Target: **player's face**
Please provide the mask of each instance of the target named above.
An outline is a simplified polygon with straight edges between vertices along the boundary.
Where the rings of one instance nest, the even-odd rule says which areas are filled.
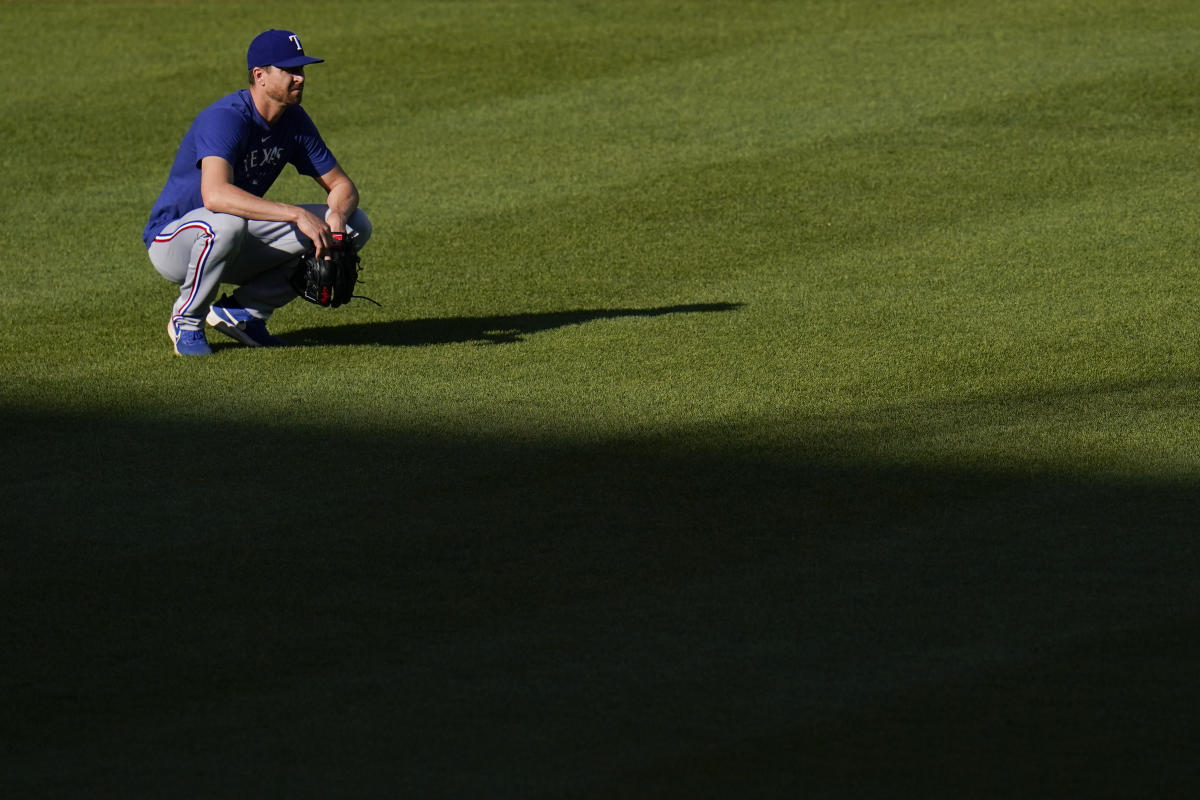
[[[285,105],[297,105],[301,103],[305,79],[303,67],[281,68],[270,66],[264,69],[265,84],[264,88],[267,96],[272,100]]]

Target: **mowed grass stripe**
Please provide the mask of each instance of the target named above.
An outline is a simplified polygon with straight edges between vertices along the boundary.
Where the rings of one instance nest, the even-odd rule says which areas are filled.
[[[1157,64],[1148,78],[1176,80],[1180,65],[1194,64],[1175,32],[1139,39],[1137,49],[1118,59],[1106,48],[1103,30],[1041,44],[1022,39],[1019,51],[980,33],[977,43],[926,36],[907,42],[902,22],[899,31],[889,31],[888,46],[843,47],[816,33],[783,42],[770,42],[676,64],[656,65],[637,75],[582,80],[571,88],[376,122],[395,136],[380,137],[368,162],[390,163],[403,178],[396,186],[421,186],[421,192],[403,194],[406,215],[420,225],[432,214],[485,213],[543,201],[546,194],[569,196],[604,186],[633,184],[658,170],[682,169],[834,139],[907,129],[922,119],[995,107],[1019,109],[1025,98],[1077,83],[1118,90],[1126,69],[1144,73],[1146,62]]]

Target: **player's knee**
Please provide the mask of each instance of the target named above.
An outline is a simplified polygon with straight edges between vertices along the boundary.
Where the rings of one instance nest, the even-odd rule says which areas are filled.
[[[227,243],[231,246],[240,243],[248,229],[249,221],[245,218],[235,215],[222,213],[213,215],[210,224],[214,236],[219,242]]]
[[[360,249],[365,245],[370,238],[372,233],[372,225],[366,213],[361,209],[357,209],[347,222],[347,227],[354,235],[355,246]]]

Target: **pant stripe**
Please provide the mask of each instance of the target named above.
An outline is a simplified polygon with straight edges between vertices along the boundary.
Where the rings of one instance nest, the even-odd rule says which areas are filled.
[[[190,229],[202,231],[205,237],[205,245],[197,261],[193,277],[191,290],[187,299],[178,312],[172,316],[172,321],[186,315],[195,301],[202,279],[208,256],[211,252],[215,236],[212,228],[209,224],[202,221],[186,222],[170,234],[156,236],[154,240],[155,244],[169,242],[181,233]]]

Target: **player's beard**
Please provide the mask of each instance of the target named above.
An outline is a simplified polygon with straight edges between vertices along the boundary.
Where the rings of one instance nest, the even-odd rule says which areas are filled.
[[[294,87],[290,84],[278,89],[273,87],[269,87],[266,93],[268,98],[278,103],[285,105],[300,105],[302,100],[303,86]]]

